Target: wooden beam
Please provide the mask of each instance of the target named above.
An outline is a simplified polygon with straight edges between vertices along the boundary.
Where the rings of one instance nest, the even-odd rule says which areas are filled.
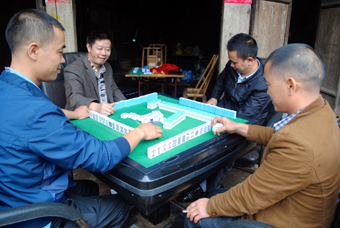
[[[36,0],[36,9],[37,9],[41,10],[45,12],[46,10],[43,4],[43,0]]]
[[[219,74],[223,70],[225,66],[228,61],[227,48],[227,41],[235,35],[239,33],[244,33],[249,34],[250,22],[251,5],[249,4],[222,3],[223,5],[222,9],[223,9],[222,15],[221,32],[220,45],[220,49],[219,70],[218,68]]]
[[[46,12],[55,18],[62,24],[65,29],[65,43],[66,47],[64,50],[65,54],[67,52],[78,52],[77,41],[76,25],[75,20],[75,6],[74,1],[76,0],[69,0],[69,2],[67,3],[46,3]]]

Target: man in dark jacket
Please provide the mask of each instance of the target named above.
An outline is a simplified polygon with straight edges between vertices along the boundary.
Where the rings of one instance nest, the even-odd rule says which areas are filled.
[[[225,68],[219,76],[213,90],[211,98],[207,103],[208,104],[213,105],[237,111],[237,116],[243,118],[248,118],[255,119],[262,123],[268,112],[266,107],[270,100],[270,99],[267,93],[267,87],[264,76],[263,66],[257,56],[258,47],[256,41],[251,37],[249,35],[240,33],[236,35],[229,40],[227,45],[229,61],[227,63]],[[224,95],[220,101],[220,96],[224,93]]]
[[[228,60],[225,68],[219,76],[213,90],[211,98],[206,102],[208,104],[225,108],[237,111],[237,116],[243,118],[258,120],[261,125],[268,113],[267,106],[270,101],[270,98],[267,92],[268,87],[264,78],[264,71],[263,66],[257,56],[258,47],[256,42],[253,38],[246,34],[241,33],[234,36],[229,40],[227,45],[229,62]],[[198,199],[206,191],[210,191],[217,188],[222,184],[227,172],[231,169],[233,165],[230,165],[221,170],[208,179],[208,182],[204,181],[199,185],[192,187],[179,197],[177,199],[183,202],[191,202]],[[220,100],[223,93],[224,95]]]

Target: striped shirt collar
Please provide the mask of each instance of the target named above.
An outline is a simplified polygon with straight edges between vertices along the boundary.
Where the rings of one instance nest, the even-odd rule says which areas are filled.
[[[99,77],[97,78],[101,78],[102,75],[106,72],[106,68],[105,68],[104,64],[100,66],[99,73]],[[97,69],[92,63],[88,57],[88,61],[89,61],[92,68],[96,77],[97,77],[98,70]]]
[[[273,125],[275,132],[276,132],[282,128],[284,126],[291,120],[294,118],[292,117],[294,117],[304,109],[303,107],[302,109],[301,109],[294,113],[286,117],[280,121],[276,123]]]

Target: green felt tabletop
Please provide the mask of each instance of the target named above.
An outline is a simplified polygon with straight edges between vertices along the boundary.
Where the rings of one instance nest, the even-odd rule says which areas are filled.
[[[164,160],[212,138],[215,136],[212,131],[206,133],[176,147],[152,159],[147,158],[147,148],[188,130],[201,125],[205,123],[205,122],[188,117],[182,122],[170,130],[164,129],[161,124],[157,125],[163,130],[163,134],[161,138],[148,141],[143,141],[130,153],[129,158],[137,162],[147,168],[152,166]],[[82,120],[71,120],[72,123],[90,134],[101,140],[112,140],[122,136],[123,134],[113,130],[110,128],[89,118]],[[139,126],[141,122],[130,119],[123,119],[119,117],[123,113],[136,113],[140,115],[151,113],[153,111],[159,110],[164,116],[166,118],[172,115],[174,113],[157,108],[155,109],[147,109],[147,102],[134,106],[118,110],[112,115],[108,117],[134,128]],[[159,94],[158,98],[165,101],[177,104],[180,102],[176,99],[160,95]],[[236,122],[246,123],[247,121],[241,118],[232,119]]]

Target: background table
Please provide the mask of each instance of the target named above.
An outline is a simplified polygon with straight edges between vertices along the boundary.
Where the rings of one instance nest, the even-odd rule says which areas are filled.
[[[184,121],[171,130],[167,130],[163,129],[163,135],[161,139],[157,139],[150,141],[142,141],[129,156],[113,169],[105,173],[94,173],[94,175],[100,179],[110,187],[114,189],[139,210],[153,223],[157,224],[170,215],[170,206],[169,202],[187,188],[202,181],[212,175],[223,167],[231,163],[256,146],[256,144],[245,139],[245,138],[235,134],[223,134],[220,136],[216,136],[211,132],[204,134],[152,159],[148,159],[146,149],[149,146],[169,138],[194,126],[198,126],[200,122],[188,117]],[[89,133],[102,140],[111,140],[123,135],[91,119],[88,118],[83,120],[74,120],[71,122]],[[124,109],[118,110],[110,118],[118,120],[122,112],[133,112],[144,114],[151,112],[151,110],[146,108],[146,103]],[[178,99],[171,97],[161,95],[158,99],[178,104]],[[139,126],[137,122],[127,119],[120,121],[133,127]],[[256,121],[237,118],[236,122],[247,122],[252,124]],[[171,115],[171,112],[160,110],[166,116]]]
[[[142,81],[143,78],[154,79],[163,79],[172,78],[172,82],[173,80],[175,81],[170,83],[166,82],[163,82],[162,85],[166,84],[174,87],[174,95],[176,98],[177,90],[177,78],[180,78],[184,76],[183,74],[178,75],[172,74],[160,75],[162,74],[144,74],[142,71],[142,69],[138,69],[137,73],[133,73],[134,68],[132,68],[129,72],[129,73],[124,76],[127,77],[136,77],[138,81],[138,86],[139,96],[141,96],[141,84],[147,83]],[[165,93],[165,90],[163,85],[161,88],[161,93]]]

